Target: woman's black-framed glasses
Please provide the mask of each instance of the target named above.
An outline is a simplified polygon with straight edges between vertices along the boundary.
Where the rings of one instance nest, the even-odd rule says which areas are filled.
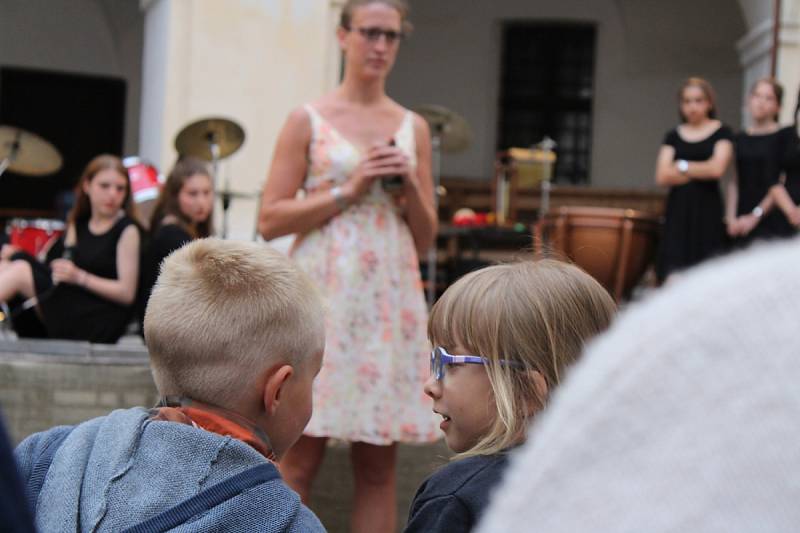
[[[402,40],[406,36],[402,33],[394,30],[387,30],[377,27],[358,27],[360,28],[353,28],[370,43],[375,43],[380,40],[381,36],[385,37],[387,44],[392,45]]]

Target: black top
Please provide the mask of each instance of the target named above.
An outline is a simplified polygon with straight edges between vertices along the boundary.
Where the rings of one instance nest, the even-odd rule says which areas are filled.
[[[778,141],[780,138],[780,130],[769,134],[757,135],[751,135],[745,132],[740,132],[736,134],[734,143],[735,149],[738,190],[737,216],[750,213],[763,199],[767,195],[770,188],[778,182],[778,176],[777,167],[775,163],[779,157]]]
[[[508,453],[502,453],[489,456],[475,456],[453,462],[443,467],[430,476],[419,488],[411,505],[405,533],[450,533],[469,532],[476,526],[482,514],[488,505],[492,490],[500,481],[508,462]]]
[[[85,340],[96,343],[115,343],[124,332],[132,314],[133,306],[125,306],[104,298],[79,286],[68,283],[61,283],[51,290],[37,285],[37,294],[40,294],[40,305],[49,337],[66,339]],[[76,244],[72,257],[73,262],[80,268],[94,275],[109,279],[117,279],[117,245],[123,231],[130,225],[136,225],[131,218],[125,216],[120,219],[105,233],[95,236],[89,229],[87,219],[76,224]],[[58,254],[59,248],[55,247],[48,257]],[[63,250],[63,244],[59,247]]]
[[[778,164],[780,153],[781,130],[769,134],[751,135],[745,132],[740,132],[734,137],[738,190],[737,215],[749,214],[764,198],[768,194],[770,187],[778,183],[779,173]],[[772,236],[771,226],[766,217],[742,240],[749,241],[755,238],[766,238]]]
[[[785,187],[795,204],[800,204],[800,139],[794,125],[779,130],[777,143],[779,153],[778,172],[785,174]],[[771,231],[777,236],[792,236],[797,234],[797,229],[792,226],[779,208],[775,205],[767,220]]]
[[[723,218],[723,202],[718,180],[691,179],[688,183],[671,187],[667,199],[663,237],[657,262],[657,277],[662,281],[671,273],[695,265],[708,258],[723,251],[726,239]],[[673,147],[675,151],[674,160],[705,161],[711,158],[717,143],[724,140],[733,141],[733,131],[725,124],[704,139],[696,142],[688,142],[681,137],[676,128],[666,134],[663,144]]]
[[[143,324],[145,310],[150,294],[159,274],[161,264],[166,257],[193,239],[187,231],[177,224],[165,224],[159,226],[152,235],[143,259],[140,280],[140,289],[137,307],[137,312],[140,324]],[[143,333],[143,327],[139,330]]]

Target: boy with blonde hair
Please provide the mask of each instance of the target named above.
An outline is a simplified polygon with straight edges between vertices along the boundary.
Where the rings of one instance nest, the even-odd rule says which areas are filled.
[[[161,399],[158,408],[119,410],[71,428],[61,426],[25,439],[15,452],[40,531],[162,531],[180,527],[180,531],[325,531],[315,516],[283,482],[273,462],[278,460],[300,435],[311,415],[312,383],[320,367],[324,344],[323,305],[310,280],[285,257],[262,245],[201,238],[168,256],[148,304],[144,325],[153,374]]]

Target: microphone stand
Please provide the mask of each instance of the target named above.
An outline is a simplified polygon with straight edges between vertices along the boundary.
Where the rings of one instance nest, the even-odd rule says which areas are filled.
[[[438,221],[438,192],[440,184],[441,158],[441,141],[443,130],[443,124],[439,123],[433,128],[431,140],[432,156],[433,192],[434,212]],[[434,241],[428,251],[427,258],[427,276],[428,284],[426,288],[426,297],[428,308],[432,307],[436,297],[437,271],[437,236],[435,236]]]
[[[214,189],[219,191],[219,171],[220,149],[219,145],[216,140],[216,135],[212,132],[208,132],[207,137],[212,158],[212,170],[214,178]],[[223,212],[223,219],[221,236],[223,239],[227,238],[229,223],[229,210],[231,198],[227,180],[226,178],[221,197]]]

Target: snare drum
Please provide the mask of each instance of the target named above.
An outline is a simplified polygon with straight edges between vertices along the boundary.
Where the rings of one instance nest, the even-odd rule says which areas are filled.
[[[137,211],[139,222],[147,229],[149,225],[149,220],[153,210],[164,180],[154,165],[138,157],[133,156],[123,159],[123,165],[127,168],[131,183],[131,190],[134,203],[137,204]]]
[[[9,243],[36,257],[48,248],[56,240],[63,235],[65,229],[65,225],[61,220],[41,219],[27,219],[15,218],[10,220],[6,226],[6,231],[9,236]]]

